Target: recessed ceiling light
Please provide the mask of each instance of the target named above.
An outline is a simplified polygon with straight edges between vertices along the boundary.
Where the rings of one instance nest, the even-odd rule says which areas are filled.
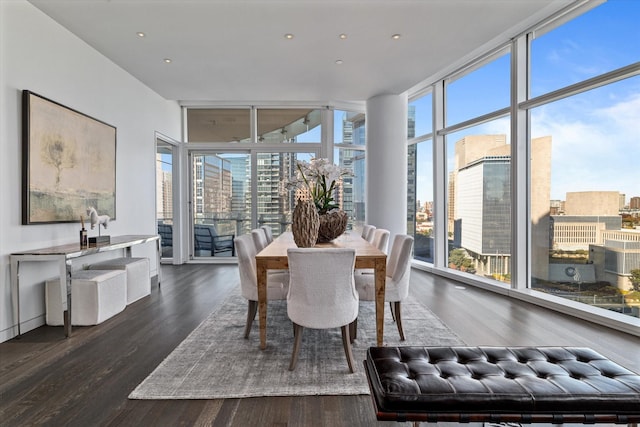
[[[169,58],[165,58],[164,61],[164,62],[168,64],[172,62],[173,61]]]
[[[137,32],[137,34],[136,32],[137,36],[142,37],[140,38],[145,37],[145,33],[143,32]]]
[[[397,40],[401,38],[401,35],[399,34],[394,34],[390,37],[394,40]]]
[[[339,38],[343,40],[347,39],[347,34],[343,33],[339,35]]]
[[[288,39],[289,40],[294,38],[294,35],[290,33],[288,33],[284,35],[285,39]]]
[[[339,59],[335,61],[335,64],[339,65],[343,64],[343,60]]]

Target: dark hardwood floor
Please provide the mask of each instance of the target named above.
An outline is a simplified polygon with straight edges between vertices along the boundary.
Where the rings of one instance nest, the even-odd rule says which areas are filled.
[[[224,298],[227,292],[238,282],[237,266],[196,264],[179,266],[162,265],[162,287],[154,286],[151,295],[127,307],[123,313],[95,327],[76,327],[71,338],[65,339],[61,327],[44,326],[0,345],[0,426],[326,426],[343,426],[402,425],[406,424],[376,422],[369,396],[281,397],[213,400],[157,401],[127,400],[128,395]],[[415,270],[412,274],[412,296],[424,303],[469,345],[546,345],[589,346],[630,369],[640,373],[640,339],[629,335],[469,286],[462,289],[454,282]]]

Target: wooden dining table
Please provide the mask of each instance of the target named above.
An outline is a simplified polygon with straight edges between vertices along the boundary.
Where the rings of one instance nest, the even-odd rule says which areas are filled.
[[[329,248],[350,248],[355,249],[355,268],[360,268],[374,269],[375,279],[375,288],[376,332],[377,346],[383,346],[384,307],[385,295],[386,261],[386,254],[361,237],[357,232],[349,231],[331,242],[318,244],[314,247]],[[267,317],[267,269],[288,269],[287,249],[297,247],[295,243],[291,232],[284,232],[271,243],[256,255],[257,282],[260,337],[260,349],[266,349]]]

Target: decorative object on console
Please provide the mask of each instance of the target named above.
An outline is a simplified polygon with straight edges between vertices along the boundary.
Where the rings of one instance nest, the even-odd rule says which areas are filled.
[[[22,186],[22,224],[55,223],[76,223],[78,213],[86,209],[86,200],[92,200],[92,205],[102,212],[115,219],[116,183],[116,128],[112,126],[24,89],[22,95]]]
[[[313,247],[318,239],[319,221],[319,216],[316,208],[313,202],[309,200],[299,200],[294,209],[292,217],[292,232],[294,241],[298,247]]]
[[[80,231],[80,246],[85,248],[88,244],[87,230],[85,229],[84,218],[82,215],[80,218],[82,226],[81,230]]]
[[[350,171],[335,165],[323,158],[313,158],[310,162],[298,161],[296,175],[290,178],[286,184],[287,188],[296,190],[296,199],[301,200],[309,200],[313,202],[320,217],[320,223],[317,242],[328,242],[336,238],[346,230],[347,216],[335,202],[334,196],[342,181],[342,177],[351,175]]]
[[[102,236],[100,232],[100,224],[106,229],[108,225],[110,218],[108,215],[98,215],[96,209],[92,207],[87,209],[87,215],[89,215],[90,221],[91,229],[94,229],[97,224],[98,228],[99,235],[94,237],[89,237],[89,244],[95,245],[100,244],[110,243],[110,236]]]

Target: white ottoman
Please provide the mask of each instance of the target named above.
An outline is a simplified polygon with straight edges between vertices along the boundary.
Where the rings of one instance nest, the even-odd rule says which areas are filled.
[[[126,273],[121,270],[80,270],[72,273],[71,288],[72,305],[71,316],[71,324],[79,326],[96,325],[123,311],[126,306]],[[60,282],[57,278],[47,280],[45,286],[46,314],[46,324],[55,326],[63,325],[62,302],[60,296]]]
[[[134,302],[150,294],[151,285],[149,261],[147,258],[122,257],[124,258],[117,258],[104,261],[93,264],[89,267],[92,270],[126,270],[127,282],[127,304]]]

